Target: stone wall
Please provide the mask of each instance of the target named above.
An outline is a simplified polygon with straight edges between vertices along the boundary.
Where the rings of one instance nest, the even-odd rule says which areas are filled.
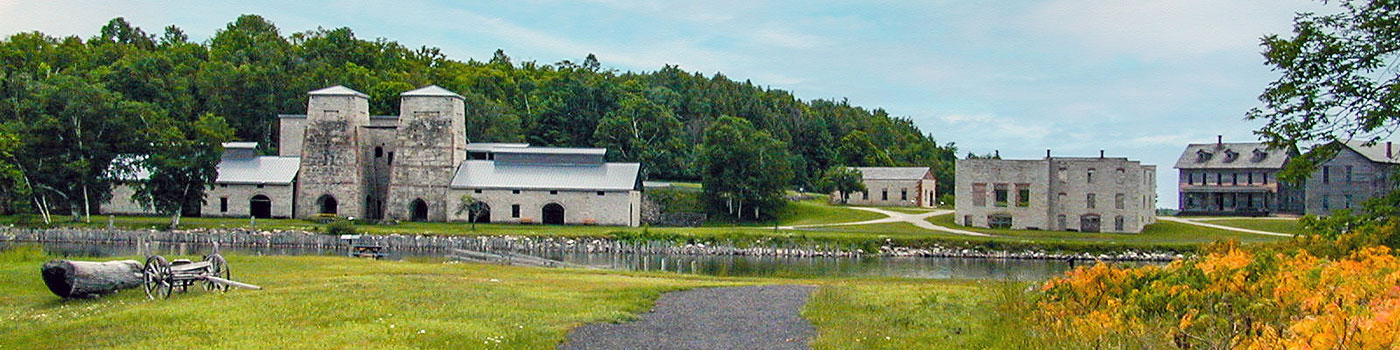
[[[220,184],[206,192],[206,200],[201,210],[201,216],[210,217],[251,217],[251,199],[255,196],[262,195],[271,200],[270,213],[273,218],[290,218],[293,214],[293,185],[264,185],[244,184]],[[227,200],[227,211],[222,211],[221,200]]]
[[[139,203],[131,200],[132,195],[136,192],[136,188],[131,184],[113,184],[110,201],[100,207],[100,214],[137,215],[156,215],[156,212],[152,209],[143,208]]]
[[[1049,188],[1048,161],[1041,160],[959,159],[955,164],[955,187],[956,199],[955,222],[962,225],[978,227],[990,227],[989,217],[993,215],[1011,215],[1012,229],[1050,229],[1048,215]],[[1016,184],[1029,185],[1030,195],[1027,199],[1028,206],[1020,206]],[[998,184],[1006,184],[1007,200],[1003,206],[995,201],[995,191]]]
[[[540,224],[543,220],[543,206],[556,202],[564,207],[564,224],[587,224],[590,219],[594,225],[639,226],[641,221],[641,191],[606,191],[600,196],[597,191],[568,191],[560,190],[553,194],[548,190],[521,190],[515,194],[514,190],[496,189],[483,189],[479,194],[470,189],[452,189],[449,194],[452,201],[449,219],[455,221],[467,221],[466,212],[460,215],[455,212],[461,195],[467,194],[489,206],[491,223],[520,223],[524,221]],[[519,217],[512,217],[512,205],[520,205]]]
[[[279,117],[279,139],[278,146],[279,156],[286,157],[300,157],[302,153],[304,132],[306,128],[306,118],[299,116],[290,116],[286,117]]]
[[[360,127],[368,124],[368,102],[365,97],[354,95],[339,95],[335,96],[313,95],[309,97],[307,122],[301,158],[301,166],[297,184],[296,217],[307,218],[321,211],[320,200],[324,198],[334,198],[337,203],[336,214],[342,217],[364,217],[364,202],[367,192],[366,167],[361,166]]]
[[[386,203],[386,213],[389,218],[399,220],[408,220],[413,218],[412,210],[415,202],[421,199],[427,206],[426,221],[446,221],[456,201],[449,201],[447,194],[458,165],[465,159],[465,112],[463,99],[453,96],[404,96],[401,103],[400,121],[395,140],[397,156],[391,169],[390,186]]]
[[[883,206],[915,206],[919,203],[932,203],[928,192],[932,191],[932,180],[872,180],[864,180],[868,193],[854,192],[850,194],[847,204],[854,205]],[[841,194],[837,192],[832,195],[833,201],[840,201]],[[929,183],[923,188],[924,182]]]

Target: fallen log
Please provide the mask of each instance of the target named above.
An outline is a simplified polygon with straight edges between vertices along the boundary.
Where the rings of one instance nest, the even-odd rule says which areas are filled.
[[[126,260],[102,262],[97,262],[62,260],[53,260],[44,264],[41,269],[41,274],[45,283],[52,292],[63,298],[92,298],[107,294],[113,293],[119,290],[141,286],[143,282],[141,271],[142,264],[133,260]]]

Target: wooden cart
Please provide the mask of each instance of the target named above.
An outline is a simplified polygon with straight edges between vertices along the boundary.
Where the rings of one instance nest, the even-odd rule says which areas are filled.
[[[147,258],[142,271],[145,292],[150,299],[167,298],[177,289],[181,292],[186,292],[192,286],[199,283],[206,291],[226,291],[230,286],[256,290],[262,287],[230,280],[231,274],[229,264],[217,251],[217,244],[214,253],[204,257],[202,261],[194,262],[182,259],[171,262],[159,255],[153,255]]]

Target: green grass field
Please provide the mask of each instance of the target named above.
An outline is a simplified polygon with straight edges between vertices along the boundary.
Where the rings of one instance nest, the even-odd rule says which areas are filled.
[[[938,215],[927,220],[936,225],[990,234],[998,236],[990,239],[1044,242],[1079,242],[1109,244],[1144,245],[1150,244],[1163,245],[1189,246],[1223,240],[1237,240],[1243,243],[1273,242],[1285,239],[1281,237],[1246,233],[1196,226],[1180,223],[1160,221],[1150,225],[1141,233],[1093,233],[1039,230],[991,229],[961,226],[954,223],[954,215]]]
[[[383,261],[339,257],[229,256],[234,279],[263,286],[261,291],[234,290],[226,293],[193,291],[162,300],[147,300],[138,288],[93,300],[62,300],[45,289],[37,268],[50,257],[35,249],[19,248],[0,252],[0,335],[0,349],[171,349],[194,348],[283,349],[357,348],[412,349],[554,349],[570,329],[587,323],[626,321],[651,308],[657,296],[667,291],[710,286],[780,283],[814,284],[822,286],[803,313],[818,327],[815,349],[870,348],[853,345],[875,332],[900,339],[890,343],[923,348],[957,348],[938,338],[960,327],[974,331],[987,316],[976,311],[985,300],[982,283],[892,279],[856,280],[723,278],[689,275],[530,268],[433,262]]]

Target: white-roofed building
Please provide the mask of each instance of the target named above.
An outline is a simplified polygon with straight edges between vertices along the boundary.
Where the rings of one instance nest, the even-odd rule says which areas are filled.
[[[294,183],[300,167],[300,159],[295,157],[260,156],[255,142],[232,142],[222,144],[225,150],[217,169],[218,174],[213,187],[206,191],[206,200],[200,211],[201,216],[273,217],[286,218],[293,216]],[[102,212],[108,214],[122,214],[155,215],[155,211],[143,207],[131,198],[135,191],[134,182],[148,180],[150,175],[147,170],[138,168],[132,173],[119,176],[119,184],[114,186],[111,200],[103,206]],[[116,161],[133,161],[140,157],[123,157]]]
[[[611,225],[628,226],[640,226],[641,188],[638,163],[604,163],[605,149],[590,148],[506,147],[494,149],[494,160],[468,160],[461,165],[452,181],[451,199],[467,195],[485,204],[486,211],[476,218],[477,222]],[[454,212],[451,220],[469,221],[466,213],[458,215]]]
[[[932,208],[936,206],[935,177],[928,167],[858,167],[853,169],[860,171],[867,191],[851,193],[846,203],[853,205],[888,206],[908,206]],[[841,192],[833,192],[831,197],[835,202],[844,197]]]

